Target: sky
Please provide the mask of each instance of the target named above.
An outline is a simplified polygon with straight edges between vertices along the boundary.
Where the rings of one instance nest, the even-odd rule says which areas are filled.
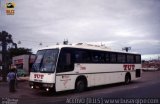
[[[34,54],[39,48],[44,47],[58,43],[62,43],[64,39],[68,39],[69,43],[78,43],[80,42],[96,44],[104,44],[114,50],[119,50],[121,51],[123,47],[131,47],[131,52],[137,52],[143,55],[154,54],[160,54],[160,12],[159,14],[160,6],[160,0],[1,0],[0,13],[0,31],[4,30],[11,34],[14,42],[18,43],[19,40],[22,43],[17,45],[20,47],[32,48]],[[15,15],[6,15],[5,10],[5,6],[6,1],[12,1],[16,4],[15,9]],[[42,43],[42,45],[38,44]]]

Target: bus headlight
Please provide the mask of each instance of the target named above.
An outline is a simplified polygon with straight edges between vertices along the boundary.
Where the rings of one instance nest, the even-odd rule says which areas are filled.
[[[46,88],[46,91],[49,91],[49,88]]]
[[[35,86],[31,86],[31,89],[35,88],[33,87]]]

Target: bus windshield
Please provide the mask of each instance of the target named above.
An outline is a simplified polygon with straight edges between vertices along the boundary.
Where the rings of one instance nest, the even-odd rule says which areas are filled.
[[[58,54],[58,49],[47,49],[49,50],[45,49],[47,50],[41,50],[37,52],[37,57],[32,67],[32,70],[30,71],[35,72],[46,72],[46,73],[50,72],[54,72],[56,65]]]

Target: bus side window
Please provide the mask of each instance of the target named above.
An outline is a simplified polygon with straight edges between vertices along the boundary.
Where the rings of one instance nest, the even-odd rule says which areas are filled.
[[[110,58],[109,53],[106,53],[105,55],[105,59],[106,63],[109,63],[110,62]]]
[[[78,50],[74,52],[75,57],[74,55],[74,57],[75,61],[74,59],[75,63],[83,63],[83,59],[84,61],[83,56],[83,51],[80,51]]]
[[[74,64],[72,56],[72,52],[67,52],[66,50],[66,53],[64,49],[64,51],[62,50],[60,54],[58,63],[57,68],[57,72],[64,72],[73,71],[74,69]]]
[[[116,53],[111,53],[110,56],[110,62],[112,63],[116,63],[116,59],[117,61],[116,57]]]
[[[126,61],[126,59],[125,54],[119,53],[118,52],[117,58],[117,62],[120,63],[125,63]]]
[[[135,56],[136,60],[135,58],[136,63],[141,63],[141,56],[139,55],[137,55]]]
[[[104,55],[106,55],[102,52],[94,51],[96,52],[92,52],[91,54],[91,58],[93,63],[104,63],[105,62]]]
[[[134,63],[135,59],[134,61],[134,55],[127,55],[127,63]]]

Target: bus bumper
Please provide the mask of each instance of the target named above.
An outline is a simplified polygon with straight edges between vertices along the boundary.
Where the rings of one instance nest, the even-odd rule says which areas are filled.
[[[55,89],[55,84],[53,83],[46,83],[34,82],[30,81],[29,84],[30,88],[33,89],[38,89],[47,91],[47,92],[51,90]]]

